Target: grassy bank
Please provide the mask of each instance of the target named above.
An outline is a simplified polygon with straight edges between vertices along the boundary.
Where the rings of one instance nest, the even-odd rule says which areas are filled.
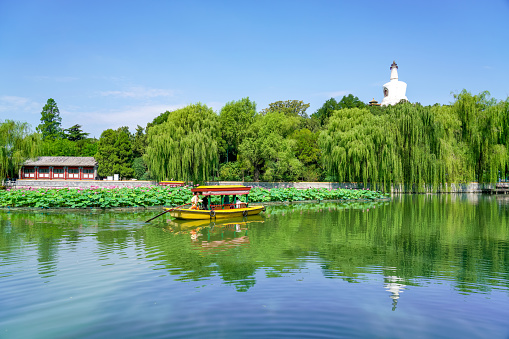
[[[54,208],[66,207],[71,208],[87,208],[91,207],[100,208],[125,207],[172,206],[177,206],[190,202],[192,195],[189,187],[170,188],[158,186],[150,187],[122,188],[117,187],[84,189],[60,188],[45,189],[41,188],[33,189],[4,190],[0,191],[0,207],[21,207]],[[271,189],[253,188],[249,196],[250,202],[257,202],[321,200],[374,200],[387,198],[388,194],[367,190],[312,188],[306,189],[284,188]],[[213,197],[212,202],[219,199],[218,197]]]

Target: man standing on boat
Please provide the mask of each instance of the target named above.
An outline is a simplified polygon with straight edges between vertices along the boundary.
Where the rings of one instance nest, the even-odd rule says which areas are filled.
[[[195,192],[195,194],[192,199],[191,201],[192,205],[190,209],[193,210],[197,210],[199,209],[198,204],[202,202],[202,201],[199,197],[199,192]]]

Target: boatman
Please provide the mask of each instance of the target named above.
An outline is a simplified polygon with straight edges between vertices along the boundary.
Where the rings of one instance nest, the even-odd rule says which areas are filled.
[[[201,198],[200,200],[199,197],[199,193],[197,192],[195,192],[195,194],[192,199],[191,201],[192,205],[191,210],[197,210],[199,209],[198,204],[202,202]]]

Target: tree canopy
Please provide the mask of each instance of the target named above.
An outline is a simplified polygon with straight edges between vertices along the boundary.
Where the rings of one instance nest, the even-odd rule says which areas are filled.
[[[302,168],[302,164],[296,157],[294,151],[296,141],[290,138],[286,138],[300,125],[300,117],[292,115],[288,116],[282,112],[277,111],[265,113],[266,115],[257,115],[255,121],[250,127],[246,136],[239,147],[239,157],[246,168],[253,172],[255,182],[259,180],[262,173],[263,175],[262,180],[269,181],[294,180],[300,176]]]
[[[226,153],[226,163],[230,160],[236,161],[238,152],[238,148],[244,137],[247,133],[249,126],[253,123],[256,112],[256,104],[247,98],[240,99],[242,100],[228,102],[220,111],[219,119],[221,130],[222,139],[224,143],[223,147]]]
[[[64,129],[63,132],[64,137],[71,141],[78,141],[86,138],[89,134],[90,133],[85,133],[81,128],[82,126],[78,124],[75,125],[67,129]]]
[[[20,122],[9,120],[0,123],[0,180],[2,181],[7,177],[12,178],[16,176],[24,161],[30,158],[34,158],[38,152],[38,147],[40,140],[38,134],[34,134],[27,123]]]
[[[212,109],[200,103],[190,105],[172,112],[168,116],[166,121],[148,128],[147,135],[147,148],[144,156],[147,166],[157,180],[166,180],[170,179],[201,182],[209,179],[218,166],[218,140],[220,136],[220,129],[217,115]]]
[[[361,101],[358,97],[351,94],[343,97],[339,102],[332,98],[326,101],[312,116],[319,120],[319,121],[322,126],[326,124],[329,118],[333,113],[334,111],[342,109],[351,108],[363,108],[367,106],[366,104]]]
[[[61,120],[58,107],[54,99],[49,98],[41,113],[41,123],[37,127],[37,131],[41,133],[43,140],[48,139],[54,139],[62,137]]]
[[[98,174],[101,176],[110,176],[114,174],[118,174],[123,178],[132,178],[135,174],[132,165],[133,160],[132,147],[128,131],[126,133],[126,127],[121,127],[115,131],[112,129],[107,129],[102,133],[98,143],[98,149],[95,158],[98,163]]]
[[[260,114],[264,115],[270,112],[280,112],[286,115],[293,116],[300,116],[304,118],[308,118],[306,111],[309,108],[310,104],[306,104],[302,101],[296,100],[288,100],[284,101],[279,101],[269,104],[269,107],[262,110]]]

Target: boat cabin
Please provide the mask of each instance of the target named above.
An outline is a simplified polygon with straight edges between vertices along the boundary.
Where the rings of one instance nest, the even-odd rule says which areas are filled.
[[[251,187],[239,185],[226,185],[224,186],[201,186],[191,189],[193,196],[196,192],[200,195],[204,196],[202,206],[203,209],[208,210],[225,210],[232,209],[247,208],[249,204],[248,197]],[[210,196],[220,196],[220,204],[211,204],[211,200]],[[241,195],[245,195],[245,202],[241,201],[239,197]]]

